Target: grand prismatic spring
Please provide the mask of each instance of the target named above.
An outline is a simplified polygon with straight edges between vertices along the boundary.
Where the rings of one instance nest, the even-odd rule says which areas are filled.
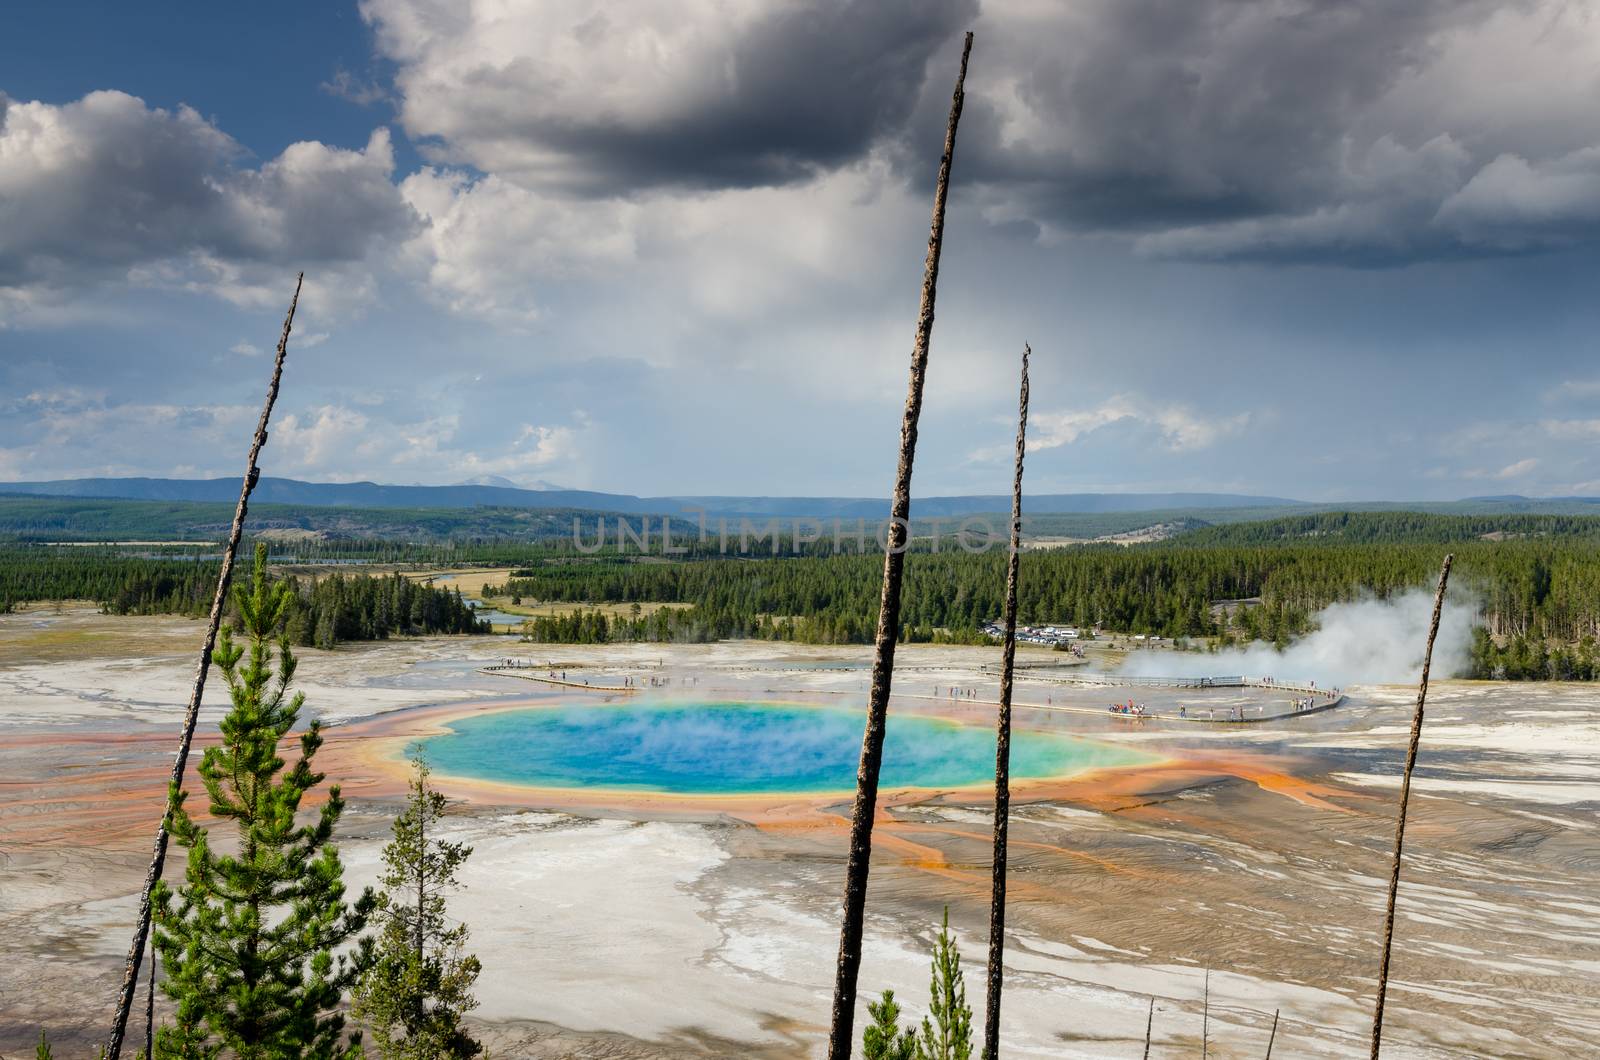
[[[592,788],[714,795],[810,794],[849,791],[854,780],[862,722],[860,711],[770,703],[671,702],[590,706],[574,705],[492,713],[451,722],[451,733],[423,741],[422,750],[439,773],[535,787]],[[993,734],[982,727],[911,714],[890,719],[882,781],[885,790],[981,786],[993,773]],[[1013,747],[1013,774],[1018,780],[1058,778],[1089,769],[1152,762],[1150,755],[1055,733],[1020,731]]]

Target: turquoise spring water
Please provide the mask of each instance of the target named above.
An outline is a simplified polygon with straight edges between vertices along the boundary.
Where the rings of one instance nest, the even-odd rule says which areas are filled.
[[[451,732],[424,740],[425,755],[436,771],[456,776],[539,787],[619,789],[688,794],[816,793],[853,790],[865,715],[857,710],[765,703],[675,702],[542,708],[481,715],[451,722]],[[994,736],[992,729],[916,715],[890,714],[880,783],[882,788],[950,787],[993,782]],[[1012,742],[1011,773],[1017,779],[1057,777],[1096,767],[1130,765],[1152,760],[1145,754],[1065,735],[1015,730]]]

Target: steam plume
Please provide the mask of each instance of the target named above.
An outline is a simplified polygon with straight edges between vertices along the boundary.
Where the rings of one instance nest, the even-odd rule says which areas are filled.
[[[1420,588],[1385,600],[1367,599],[1330,605],[1316,616],[1319,628],[1280,651],[1265,643],[1211,654],[1151,652],[1132,655],[1122,671],[1135,676],[1275,676],[1281,679],[1315,680],[1328,685],[1409,683],[1419,678],[1424,641],[1433,603],[1431,594]],[[1446,601],[1434,654],[1434,671],[1449,677],[1466,670],[1475,609],[1467,600]]]

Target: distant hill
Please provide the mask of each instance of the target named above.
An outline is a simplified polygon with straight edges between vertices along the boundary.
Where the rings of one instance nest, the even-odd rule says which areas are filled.
[[[580,490],[537,489],[477,483],[443,486],[401,486],[370,483],[317,483],[264,476],[252,497],[258,503],[357,508],[468,508],[484,506],[511,508],[564,509],[676,515],[703,509],[709,516],[793,517],[885,519],[889,509],[888,499],[827,497],[660,496],[648,497]],[[0,483],[0,492],[41,496],[181,502],[225,502],[237,499],[239,479],[94,478],[90,479]],[[1100,513],[1175,509],[1298,506],[1301,502],[1269,497],[1199,493],[1087,493],[1026,496],[1025,507],[1030,514]],[[967,514],[1010,511],[1010,497],[1003,494],[916,498],[912,509],[918,518],[954,517]]]
[[[835,497],[689,495],[649,497],[559,488],[528,489],[489,481],[440,486],[308,482],[284,478],[262,478],[253,496],[252,529],[308,530],[343,537],[395,537],[413,540],[550,536],[577,516],[588,527],[603,513],[671,516],[687,525],[697,524],[701,510],[710,521],[811,519],[879,522],[888,515],[887,499]],[[1445,502],[1361,502],[1332,504],[1233,494],[1183,493],[1082,493],[1025,496],[1025,533],[1039,542],[1176,536],[1182,541],[1213,527],[1246,523],[1261,529],[1213,533],[1216,543],[1310,538],[1388,540],[1445,535],[1572,533],[1564,525],[1510,526],[1497,522],[1413,525],[1402,518],[1375,521],[1320,518],[1336,513],[1417,513],[1463,517],[1600,515],[1600,498],[1477,497]],[[206,536],[229,521],[239,488],[238,479],[98,478],[0,483],[0,537]],[[912,505],[917,534],[930,533],[932,521],[977,516],[1002,538],[1009,524],[1010,498],[1001,494],[918,497]]]
[[[700,507],[708,511],[707,529],[715,536],[719,518],[733,531],[744,518],[758,526],[774,520],[787,529],[801,518],[880,524],[887,506],[880,502],[836,498],[640,497],[573,491],[540,492],[498,487],[390,487],[367,484],[315,484],[269,479],[258,489],[247,526],[252,533],[331,540],[375,539],[408,541],[547,540],[569,536],[575,522],[590,536],[601,519],[613,527],[619,515],[634,523],[671,514],[675,539],[698,533],[698,518],[682,509]],[[1218,506],[1217,495],[1091,494],[1025,498],[1024,535],[1039,546],[1100,542],[1131,544],[1165,539],[1193,545],[1259,545],[1319,540],[1331,543],[1501,540],[1525,537],[1600,536],[1600,501],[1593,499],[1474,498],[1462,501],[1327,506],[1284,501],[1268,505]],[[176,480],[84,480],[95,483],[141,483],[154,493],[229,489],[225,500],[144,499],[14,492],[18,486],[77,487],[79,483],[0,484],[0,540],[216,540],[225,533],[234,511],[238,486],[230,481],[187,483]],[[913,506],[913,534],[954,533],[957,517],[986,523],[994,540],[1003,540],[1009,531],[1009,510],[984,511],[971,508],[1003,499],[970,496],[920,499]],[[1094,506],[1130,496],[1133,503],[1204,498],[1214,503],[1191,508],[1103,509]],[[493,495],[530,494],[534,500],[509,504],[475,503],[485,488]],[[383,505],[377,500],[417,495],[436,501],[432,506]],[[285,503],[262,498],[292,494],[300,486],[323,500]],[[561,506],[537,501],[578,496],[597,499],[592,506]],[[353,504],[326,503],[329,493],[367,501]],[[457,499],[455,504],[438,503],[435,490]]]
[[[533,541],[569,539],[576,524],[586,540],[595,541],[601,519],[614,532],[618,518],[636,525],[644,516],[573,509],[480,506],[469,508],[382,508],[252,503],[245,529],[253,534],[285,541],[392,540],[414,542],[505,540]],[[0,540],[91,541],[218,541],[225,537],[235,510],[234,502],[174,501],[36,496],[0,493]],[[697,531],[695,523],[675,517],[672,532],[676,540],[687,540]],[[659,535],[659,520],[650,520]]]

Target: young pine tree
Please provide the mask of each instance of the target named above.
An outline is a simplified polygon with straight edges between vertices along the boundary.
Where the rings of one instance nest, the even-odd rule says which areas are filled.
[[[214,659],[225,677],[233,705],[221,722],[222,744],[207,749],[198,768],[213,816],[237,829],[238,855],[214,853],[209,835],[184,809],[185,792],[176,793],[169,829],[188,854],[184,880],[176,895],[164,881],[154,892],[155,943],[167,974],[162,989],[175,1003],[174,1024],[160,1027],[155,1046],[158,1058],[235,1056],[244,1060],[297,1057],[331,1060],[360,1056],[359,1033],[346,1039],[339,1007],[343,995],[371,961],[371,939],[358,938],[376,901],[368,888],[351,907],[344,899],[343,867],[331,839],[344,805],[336,785],[309,823],[296,823],[303,798],[324,779],[310,764],[323,739],[316,721],[300,736],[298,757],[288,769],[277,747],[297,721],[304,695],[288,693],[297,663],[281,630],[292,590],[286,582],[268,584],[265,546],[257,546],[252,581],[233,595],[246,645],[236,644],[231,630],[224,629]],[[354,948],[336,957],[335,951],[352,943]]]
[[[930,994],[930,1017],[923,1018],[920,1039],[913,1025],[902,1029],[899,1025],[901,1010],[891,990],[885,990],[880,1001],[867,1005],[872,1021],[863,1031],[863,1055],[866,1060],[972,1060],[972,1012],[966,1001],[963,975],[954,937],[949,930],[947,906],[941,933],[936,937],[932,960]]]
[[[930,995],[930,1017],[925,1017],[922,1023],[922,1034],[918,1046],[918,1060],[970,1060],[972,1055],[971,1010],[966,1001],[963,974],[960,967],[960,956],[948,925],[948,907],[945,908],[942,930],[936,938],[932,961]]]
[[[901,1030],[898,1022],[901,1010],[894,998],[894,991],[886,989],[879,1002],[867,1004],[871,1022],[863,1031],[863,1060],[916,1060],[917,1053],[916,1031],[911,1026]]]
[[[477,1005],[471,991],[481,968],[476,957],[463,952],[469,929],[463,924],[450,927],[446,915],[446,896],[456,885],[456,872],[471,853],[470,847],[437,838],[447,803],[443,794],[429,787],[427,764],[417,757],[406,807],[393,824],[393,838],[382,853],[387,869],[381,880],[377,919],[380,928],[376,960],[355,991],[354,1012],[370,1028],[377,1053],[385,1060],[425,1060],[475,1057],[483,1051],[481,1045],[460,1026],[463,1015]]]

